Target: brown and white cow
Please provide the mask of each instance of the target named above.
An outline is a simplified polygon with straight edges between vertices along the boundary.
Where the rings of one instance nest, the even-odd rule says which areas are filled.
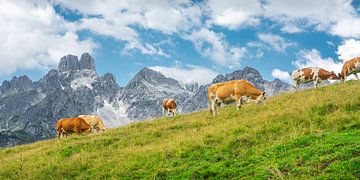
[[[339,75],[342,82],[344,82],[347,76],[354,74],[357,80],[359,80],[357,73],[360,73],[360,57],[356,57],[354,58],[349,60],[344,63],[342,69],[341,73]]]
[[[102,120],[99,116],[93,115],[81,115],[77,116],[85,120],[88,125],[92,126],[93,130],[94,129],[98,132],[103,132],[107,129],[106,128]]]
[[[168,117],[171,113],[174,117],[176,113],[176,109],[177,105],[174,99],[164,99],[162,102],[162,106],[163,114],[164,116],[167,110]]]
[[[265,92],[258,89],[251,83],[245,80],[234,80],[226,82],[213,84],[208,88],[208,93],[209,111],[214,115],[220,111],[221,102],[226,104],[230,102],[235,102],[236,106],[238,110],[240,109],[242,104],[251,102],[260,103],[264,103],[266,99]]]
[[[77,117],[73,118],[63,118],[57,121],[56,126],[57,134],[58,138],[62,138],[64,134],[65,135],[67,136],[68,133],[73,133],[73,132],[79,135],[80,133],[85,132],[90,133],[92,129],[92,127],[86,123],[86,122],[84,119]]]
[[[332,71],[330,72],[322,68],[316,67],[306,67],[308,68],[297,69],[299,70],[294,70],[291,74],[291,78],[293,82],[293,86],[296,91],[298,85],[301,83],[315,82],[314,83],[314,85],[315,89],[318,85],[318,83],[320,83],[325,80],[336,80],[340,78]]]

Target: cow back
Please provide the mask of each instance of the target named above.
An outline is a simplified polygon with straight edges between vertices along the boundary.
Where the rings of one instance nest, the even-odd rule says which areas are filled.
[[[167,108],[170,109],[176,109],[176,105],[177,107],[175,100],[171,99],[169,99],[166,104]]]
[[[93,127],[97,127],[101,130],[104,131],[106,128],[102,120],[99,116],[91,115],[81,115],[77,116],[85,120],[87,124]]]
[[[81,118],[77,117],[73,118],[64,118],[60,120],[59,125],[59,129],[61,129],[66,132],[80,132],[87,131],[87,132],[91,130],[91,126],[87,124],[85,120]]]

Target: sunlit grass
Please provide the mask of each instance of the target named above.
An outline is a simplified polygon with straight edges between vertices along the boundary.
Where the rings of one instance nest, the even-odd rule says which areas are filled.
[[[360,82],[351,81],[344,84],[338,84],[321,88],[283,94],[269,99],[265,106],[253,104],[243,106],[239,112],[234,106],[228,106],[221,109],[220,115],[213,117],[207,112],[200,112],[168,118],[161,118],[151,121],[136,123],[100,134],[76,136],[66,139],[54,139],[11,148],[0,149],[0,176],[5,179],[10,178],[35,179],[92,178],[126,177],[131,178],[205,178],[216,177],[220,178],[243,177],[274,178],[299,178],[306,179],[310,177],[327,178],[360,179]]]

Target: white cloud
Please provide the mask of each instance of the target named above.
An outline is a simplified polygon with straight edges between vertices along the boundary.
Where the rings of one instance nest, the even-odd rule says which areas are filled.
[[[281,71],[280,69],[274,69],[271,74],[273,76],[271,77],[277,78],[283,81],[290,82],[291,82],[291,78],[289,73],[285,71]]]
[[[232,68],[239,66],[241,59],[245,57],[246,53],[246,48],[234,46],[230,46],[226,41],[223,34],[219,33],[219,34],[207,29],[203,28],[198,31],[194,31],[189,35],[185,35],[183,38],[189,40],[194,43],[196,49],[202,56],[210,58],[212,61],[218,65],[227,67]]]
[[[302,50],[300,51],[298,56],[299,56],[298,60],[294,61],[293,64],[294,66],[298,68],[311,67],[320,67],[325,69],[329,71],[340,72],[342,67],[342,62],[336,62],[331,58],[323,58],[318,50],[314,49],[310,50]]]
[[[282,30],[285,32],[292,33],[302,32],[306,28],[313,28],[317,31],[324,31],[337,36],[346,37],[360,37],[360,18],[356,11],[352,5],[352,0],[305,0],[301,1],[293,0],[279,0],[273,1],[267,0],[264,6],[264,17],[266,17],[274,20],[283,26]]]
[[[338,47],[337,53],[339,58],[340,59],[344,61],[350,60],[351,59],[355,57],[359,57],[360,55],[360,40],[350,39],[343,41],[341,45],[339,46]]]
[[[45,69],[57,64],[60,58],[65,54],[70,54],[68,53],[79,55],[83,52],[92,52],[93,49],[97,47],[97,44],[91,39],[80,40],[77,34],[72,31],[74,24],[66,22],[66,21],[56,14],[51,4],[47,1],[38,1],[34,2],[28,1],[0,1],[0,31],[1,36],[0,37],[0,70],[1,74],[9,74],[14,72],[19,69]]]
[[[336,25],[332,27],[331,32],[331,34],[338,35],[342,37],[352,37],[359,38],[360,36],[360,17],[354,17],[352,18],[339,20],[336,24]]]
[[[304,30],[297,26],[293,24],[287,23],[288,24],[284,24],[284,25],[281,29],[281,31],[288,33],[299,33],[304,31]]]
[[[86,15],[79,23],[78,30],[87,29],[93,32],[101,35],[113,37],[119,40],[127,42],[122,52],[127,54],[133,51],[138,51],[144,54],[165,56],[169,58],[169,54],[159,47],[152,45],[155,43],[146,42],[141,38],[136,28],[134,27],[138,27],[149,30],[154,30],[169,35],[186,31],[188,31],[201,23],[200,18],[202,12],[200,8],[190,1],[171,1],[165,0],[153,1],[139,0],[135,1],[131,0],[121,1],[106,1],[96,0],[85,3],[80,1],[64,0],[57,0],[56,2],[69,9],[74,10]]]
[[[258,17],[262,11],[261,9],[261,5],[260,1],[256,0],[244,0],[240,1],[232,0],[209,0],[207,3],[210,13],[210,24],[213,24],[229,28],[230,29],[237,29],[243,26],[252,26],[260,24],[260,18]]]
[[[278,35],[270,34],[259,33],[258,36],[259,39],[263,42],[269,45],[274,49],[277,51],[282,52],[284,52],[286,49],[287,48],[291,46],[295,46],[297,44],[288,41],[283,38],[282,37]]]
[[[160,72],[166,76],[177,80],[185,84],[192,84],[197,83],[201,85],[210,83],[219,73],[211,69],[210,69],[203,67],[191,65],[188,65],[184,67],[176,66],[173,67],[155,66],[149,68]]]

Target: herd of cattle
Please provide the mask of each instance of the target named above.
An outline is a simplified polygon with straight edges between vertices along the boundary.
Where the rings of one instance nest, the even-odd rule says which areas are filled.
[[[211,114],[215,115],[219,112],[221,105],[235,102],[238,111],[241,107],[241,105],[253,102],[254,103],[261,104],[266,101],[266,96],[265,92],[258,89],[251,83],[245,80],[234,80],[225,82],[213,84],[208,87],[208,109]],[[360,57],[357,57],[345,62],[340,73],[338,75],[331,71],[331,72],[319,67],[312,67],[304,68],[293,71],[290,75],[293,82],[293,86],[296,91],[298,84],[303,83],[314,82],[315,89],[320,82],[327,80],[339,80],[343,83],[348,75],[354,74],[357,80],[359,80],[358,74],[360,71]],[[60,138],[66,136],[70,133],[74,133],[79,134],[83,132],[89,133],[95,131],[100,132],[105,131],[106,127],[99,116],[87,115],[82,115],[72,118],[63,118],[57,121],[56,125],[57,135]],[[174,99],[164,99],[162,102],[163,115],[175,116],[177,105]]]

